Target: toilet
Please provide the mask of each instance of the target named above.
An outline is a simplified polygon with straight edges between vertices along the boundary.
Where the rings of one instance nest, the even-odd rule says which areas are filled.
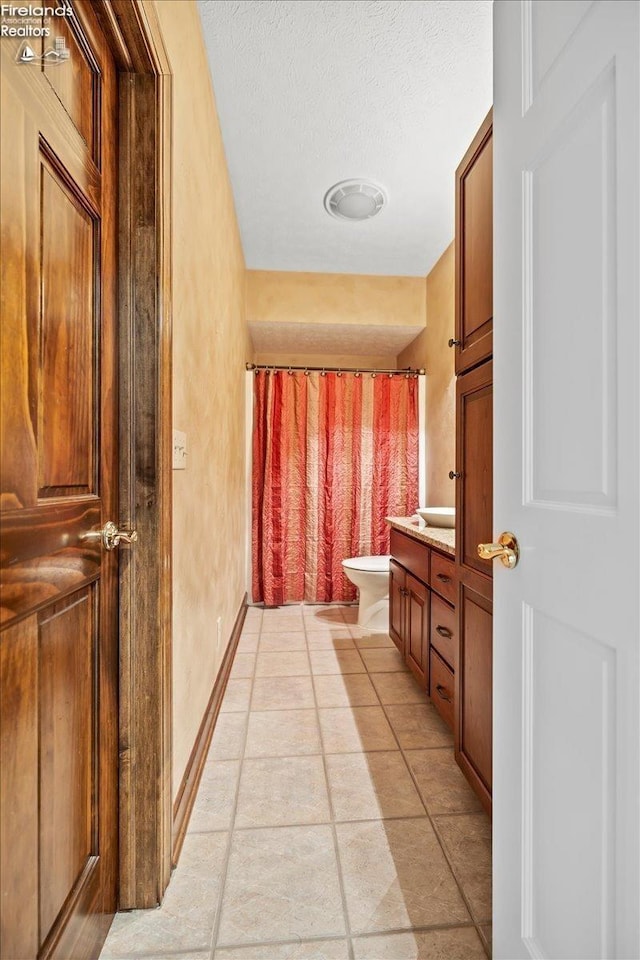
[[[390,555],[368,556],[349,558],[341,561],[346,577],[359,589],[358,625],[373,632],[388,632],[389,602],[389,581]]]

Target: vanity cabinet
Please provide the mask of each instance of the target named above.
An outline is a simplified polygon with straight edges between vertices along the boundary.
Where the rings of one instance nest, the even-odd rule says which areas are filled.
[[[456,341],[456,436],[456,617],[457,661],[455,665],[454,732],[456,760],[487,811],[491,813],[492,769],[492,565],[478,556],[478,543],[493,541],[492,414],[492,274],[492,117],[491,112],[482,125],[456,172]]]
[[[389,595],[390,601],[390,635],[417,680],[431,697],[434,705],[452,730],[454,723],[455,684],[454,680],[457,655],[454,602],[457,590],[455,565],[452,559],[427,544],[392,528]]]
[[[455,317],[455,370],[458,375],[482,362],[492,355],[493,288],[493,242],[492,209],[493,200],[492,115],[490,111],[457,169],[455,179],[456,212],[455,217]]]

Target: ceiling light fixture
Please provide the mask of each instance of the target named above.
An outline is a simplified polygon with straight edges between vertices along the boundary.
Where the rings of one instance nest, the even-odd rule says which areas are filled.
[[[324,199],[324,206],[329,214],[341,220],[360,221],[370,219],[378,214],[386,202],[386,196],[381,187],[369,181],[358,179],[353,179],[340,182],[332,186],[327,192]]]

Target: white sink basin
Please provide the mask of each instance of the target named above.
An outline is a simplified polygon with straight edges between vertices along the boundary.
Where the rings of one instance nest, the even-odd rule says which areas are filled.
[[[452,528],[455,526],[455,508],[451,507],[424,507],[417,510],[418,515],[430,526]]]

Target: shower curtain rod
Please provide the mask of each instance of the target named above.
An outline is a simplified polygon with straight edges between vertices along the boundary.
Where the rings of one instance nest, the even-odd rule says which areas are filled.
[[[359,373],[386,374],[392,375],[395,374],[416,375],[425,375],[426,371],[425,368],[406,368],[396,369],[386,368],[388,369],[360,367],[356,368],[348,367],[306,366],[261,364],[257,364],[246,362],[246,371],[270,370],[312,372]]]

